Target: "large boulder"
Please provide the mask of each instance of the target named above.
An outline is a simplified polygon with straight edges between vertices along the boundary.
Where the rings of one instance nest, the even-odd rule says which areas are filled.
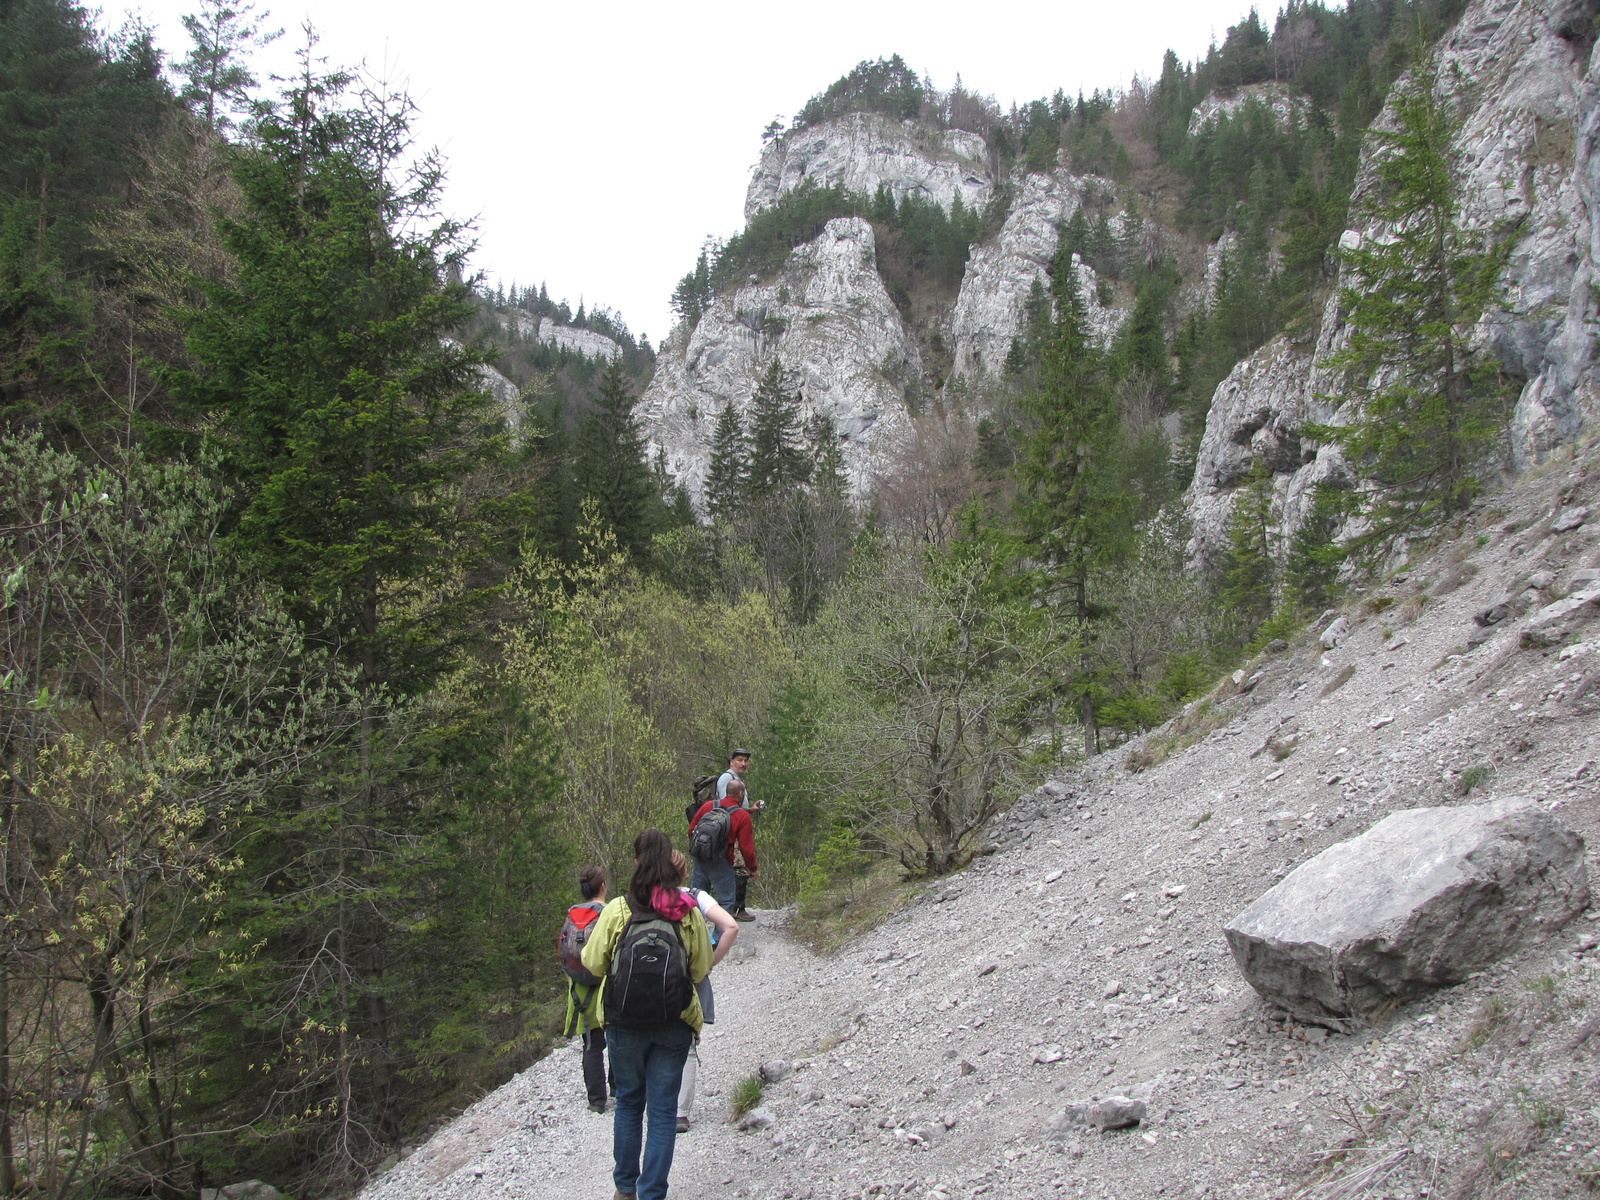
[[[1386,1003],[1464,980],[1468,974],[1510,953],[1539,933],[1559,927],[1589,904],[1583,840],[1529,800],[1507,798],[1481,805],[1416,809],[1392,814],[1361,836],[1332,847],[1296,869],[1234,919],[1224,931],[1241,972],[1261,996],[1305,1019],[1337,1025],[1344,1019],[1368,1015]]]

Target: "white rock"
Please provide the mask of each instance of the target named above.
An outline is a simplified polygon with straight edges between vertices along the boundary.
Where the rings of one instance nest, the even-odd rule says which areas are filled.
[[[870,223],[857,217],[831,220],[817,239],[794,250],[774,282],[747,286],[717,300],[692,331],[678,330],[658,356],[656,373],[637,409],[651,456],[664,449],[669,470],[698,498],[702,492],[716,418],[729,401],[743,414],[769,364],[777,358],[800,393],[803,419],[823,414],[833,418],[853,488],[861,491],[869,481],[876,456],[895,442],[906,426],[905,389],[921,372],[919,352],[875,269],[875,238]]]
[[[983,137],[964,130],[931,131],[884,115],[858,113],[841,116],[804,129],[791,131],[766,144],[747,191],[745,214],[747,220],[791,190],[808,181],[819,187],[840,186],[871,198],[881,184],[887,185],[898,204],[908,193],[937,203],[948,212],[959,195],[965,207],[982,211],[994,189]]]

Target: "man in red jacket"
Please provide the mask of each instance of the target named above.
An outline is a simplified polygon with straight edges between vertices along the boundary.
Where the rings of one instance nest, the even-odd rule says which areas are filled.
[[[736,892],[735,861],[735,848],[751,878],[757,875],[758,869],[753,836],[753,823],[750,812],[742,806],[745,790],[744,782],[736,780],[728,784],[727,793],[721,800],[708,800],[696,812],[689,826],[690,835],[715,805],[728,810],[729,828],[725,858],[719,857],[710,861],[694,856],[693,887],[711,891],[723,907],[731,912]]]

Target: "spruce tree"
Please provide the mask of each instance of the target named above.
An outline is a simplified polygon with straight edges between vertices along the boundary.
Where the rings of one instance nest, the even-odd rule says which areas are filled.
[[[707,511],[714,521],[724,522],[731,521],[737,516],[746,488],[747,464],[747,447],[741,422],[737,411],[731,401],[724,406],[715,426],[705,490]]]
[[[1036,389],[1022,399],[1022,408],[1036,425],[1019,473],[1023,488],[1017,502],[1025,536],[1054,576],[1068,588],[1070,607],[1086,637],[1096,610],[1089,592],[1093,574],[1115,562],[1131,545],[1134,500],[1121,486],[1119,419],[1099,354],[1085,337],[1085,311],[1070,273],[1057,286],[1055,328],[1042,356]],[[1099,751],[1093,684],[1085,656],[1075,686],[1080,703],[1087,754]]]
[[[1242,619],[1251,636],[1272,615],[1277,569],[1272,534],[1273,477],[1264,460],[1258,458],[1244,484],[1236,490],[1227,528],[1230,549],[1224,569],[1223,598]]]
[[[747,492],[752,499],[760,500],[786,492],[805,482],[809,475],[809,465],[801,440],[801,421],[798,395],[785,389],[780,363],[774,358],[751,401],[751,447]]]
[[[814,492],[820,497],[843,500],[848,494],[848,482],[842,447],[831,417],[821,413],[812,424],[811,482]]]
[[[1344,292],[1350,331],[1344,349],[1327,364],[1345,370],[1352,413],[1347,424],[1320,428],[1316,434],[1338,442],[1372,493],[1362,511],[1366,528],[1351,545],[1359,550],[1381,550],[1407,531],[1466,509],[1481,484],[1475,470],[1504,427],[1503,394],[1493,367],[1475,360],[1471,344],[1474,327],[1492,295],[1512,242],[1462,227],[1453,146],[1460,125],[1440,96],[1432,69],[1419,68],[1394,98],[1395,127],[1372,132],[1384,152],[1377,164],[1378,184],[1364,216],[1383,231],[1342,255],[1351,282]]]
[[[601,375],[592,406],[580,432],[576,468],[577,479],[583,498],[594,503],[599,516],[614,533],[621,545],[642,561],[647,553],[661,507],[656,479],[644,455],[644,440],[632,411],[636,400],[631,392],[629,379],[619,360],[613,360]]]

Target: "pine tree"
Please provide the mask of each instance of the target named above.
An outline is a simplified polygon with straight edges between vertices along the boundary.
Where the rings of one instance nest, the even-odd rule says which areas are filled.
[[[252,49],[266,46],[279,37],[283,31],[262,32],[261,19],[255,17],[253,3],[230,4],[228,0],[199,0],[200,13],[183,15],[181,21],[192,42],[189,53],[174,68],[185,81],[178,98],[190,106],[209,135],[225,132],[234,126],[228,113],[241,111],[246,106],[248,90],[258,84],[243,57]]]
[[[595,505],[598,514],[626,550],[643,562],[656,526],[660,501],[656,480],[644,454],[644,440],[632,411],[635,401],[627,375],[619,360],[613,360],[601,374],[593,404],[579,435],[576,472],[582,496]]]
[[[1120,487],[1120,425],[1099,355],[1085,337],[1085,312],[1070,274],[1057,289],[1055,326],[1041,362],[1036,389],[1022,400],[1023,409],[1036,425],[1019,473],[1024,489],[1017,501],[1025,535],[1047,567],[1069,589],[1071,610],[1085,630],[1096,613],[1089,594],[1091,575],[1116,561],[1131,543],[1134,499]],[[1099,750],[1092,680],[1085,660],[1075,685],[1080,702],[1087,753]]]
[[[810,467],[800,437],[801,424],[799,398],[784,387],[781,364],[774,358],[751,401],[751,447],[747,492],[752,499],[760,500],[786,492],[807,481]]]
[[[1343,253],[1351,284],[1344,292],[1351,330],[1345,348],[1327,364],[1345,370],[1353,418],[1345,425],[1320,428],[1316,435],[1338,441],[1356,470],[1376,491],[1365,507],[1366,528],[1352,545],[1361,550],[1381,550],[1406,531],[1464,510],[1481,485],[1474,471],[1503,428],[1503,395],[1493,369],[1474,361],[1471,339],[1476,322],[1491,298],[1512,243],[1508,236],[1496,244],[1481,232],[1463,229],[1454,170],[1454,140],[1460,126],[1440,96],[1432,70],[1420,68],[1394,99],[1395,128],[1372,133],[1386,152],[1377,165],[1379,186],[1365,216],[1386,231]]]
[[[813,423],[811,439],[811,484],[816,496],[842,501],[848,495],[848,482],[842,447],[832,419],[825,414],[820,414]]]
[[[708,513],[714,521],[731,522],[737,515],[747,487],[747,446],[739,416],[731,400],[724,407],[718,418],[714,432],[705,490],[705,496]]]
[[[1272,533],[1273,476],[1264,460],[1258,458],[1244,484],[1236,490],[1227,528],[1230,549],[1224,571],[1223,598],[1242,618],[1251,636],[1272,615],[1277,569]]]

